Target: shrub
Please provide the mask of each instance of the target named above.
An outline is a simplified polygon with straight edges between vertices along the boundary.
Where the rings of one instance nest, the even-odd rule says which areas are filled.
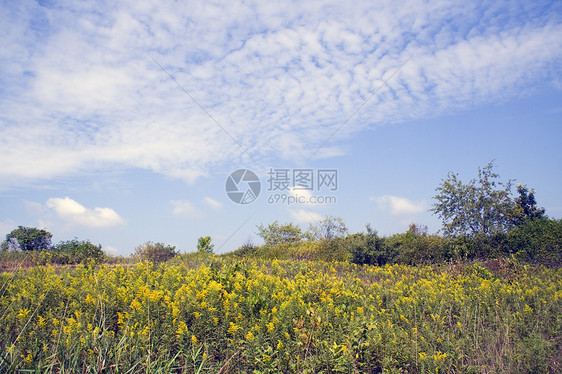
[[[562,220],[556,220],[543,218],[529,220],[510,231],[507,236],[507,246],[515,255],[519,260],[536,264],[541,264],[551,266],[562,266]]]
[[[250,241],[249,240],[231,254],[238,257],[247,257],[254,255],[258,248],[259,247],[255,245]]]
[[[155,263],[164,262],[176,256],[175,246],[169,246],[162,243],[153,243],[149,241],[139,246],[135,250],[137,255],[142,259],[148,260]]]
[[[448,254],[450,258],[457,260],[461,260],[488,259],[492,258],[503,257],[509,254],[505,244],[506,237],[506,233],[498,233],[491,235],[477,235],[473,237],[462,235],[447,241]]]
[[[413,230],[409,230],[408,232],[394,235],[386,240],[386,244],[389,248],[389,251],[395,253],[394,262],[412,265],[419,264],[426,264],[442,262],[450,259],[450,252],[447,244],[447,240],[442,237],[435,235],[430,235],[426,233],[418,233]]]
[[[326,239],[320,240],[318,245],[314,260],[317,260],[329,262],[335,261],[340,262],[349,261],[351,257],[350,251],[345,238],[336,237],[331,239]]]
[[[99,264],[104,258],[104,253],[101,245],[93,245],[89,240],[79,241],[76,239],[73,240],[61,242],[55,246],[54,253],[54,257],[60,260],[58,263],[73,264],[81,263],[89,261],[93,261]]]
[[[198,239],[197,250],[198,252],[207,253],[213,253],[214,248],[214,244],[211,244],[211,240],[212,240],[210,236],[204,236],[206,237],[201,237]]]
[[[384,238],[378,236],[376,230],[373,230],[370,225],[366,225],[367,232],[347,236],[346,240],[352,263],[358,264],[379,265],[384,265],[393,261],[395,254],[386,244]]]
[[[319,252],[321,252],[321,248],[324,244],[320,241],[307,240],[299,243],[291,248],[291,259],[296,260],[304,260],[311,261],[319,259]]]
[[[270,246],[266,245],[258,246],[253,255],[257,258],[270,260],[277,259],[289,259],[291,254],[298,245],[297,243],[282,243]]]
[[[323,220],[318,221],[316,225],[310,225],[309,232],[309,236],[317,240],[330,240],[338,238],[343,238],[348,232],[348,228],[340,217],[326,216]]]
[[[299,226],[296,226],[290,223],[286,224],[280,224],[276,221],[267,226],[261,225],[257,226],[258,230],[258,234],[264,241],[266,246],[276,246],[274,245],[293,243],[303,240],[304,236]]]

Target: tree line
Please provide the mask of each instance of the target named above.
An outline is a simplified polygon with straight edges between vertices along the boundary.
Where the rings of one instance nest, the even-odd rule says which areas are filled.
[[[2,242],[1,247],[2,253],[17,252],[32,253],[35,264],[55,263],[58,264],[75,264],[87,262],[93,262],[97,263],[102,262],[105,256],[101,245],[95,245],[88,240],[79,240],[75,238],[71,240],[62,241],[55,245],[52,244],[52,234],[45,229],[41,229],[30,227],[19,226],[6,235],[6,239]]]
[[[249,242],[234,252],[239,255],[269,257],[289,257],[349,261],[359,264],[383,265],[389,263],[424,264],[456,260],[488,259],[502,257],[514,257],[525,262],[555,266],[562,265],[562,220],[550,219],[543,208],[538,207],[534,190],[522,184],[516,185],[516,197],[512,193],[513,180],[502,182],[498,174],[493,171],[495,165],[491,162],[483,168],[479,168],[478,177],[464,183],[456,174],[451,172],[436,189],[435,201],[430,210],[442,220],[442,228],[438,234],[429,234],[426,226],[411,224],[406,232],[386,237],[380,236],[368,223],[364,232],[350,234],[340,217],[326,217],[305,231],[290,223],[282,224],[275,222],[266,226],[258,225],[258,234],[266,244],[258,247]]]
[[[411,224],[407,232],[385,237],[380,235],[368,224],[363,232],[351,234],[342,219],[338,217],[326,217],[304,231],[297,225],[290,223],[282,224],[276,221],[270,224],[257,226],[257,234],[265,244],[258,246],[250,241],[228,255],[273,258],[304,258],[331,261],[349,261],[358,264],[383,265],[389,263],[423,264],[457,260],[485,259],[503,257],[514,257],[522,261],[559,267],[562,263],[562,220],[550,219],[543,208],[538,207],[534,190],[522,184],[516,185],[516,196],[512,195],[513,180],[502,182],[498,174],[494,172],[494,165],[492,161],[483,168],[478,168],[478,177],[466,182],[461,181],[457,174],[450,172],[436,189],[435,201],[430,210],[442,220],[442,229],[436,234],[429,234],[426,226]],[[53,235],[44,229],[20,226],[7,235],[1,246],[2,252],[40,252],[42,261],[69,264],[87,261],[103,262],[104,254],[101,246],[76,239],[61,242],[53,247],[51,240]],[[160,243],[147,242],[135,248],[135,257],[156,262],[169,260],[178,254],[176,247]],[[210,235],[198,239],[197,252],[205,254],[213,253],[214,247]]]

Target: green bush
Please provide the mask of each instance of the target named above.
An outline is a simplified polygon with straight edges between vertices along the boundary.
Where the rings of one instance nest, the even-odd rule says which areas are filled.
[[[258,246],[245,244],[231,254],[238,257],[258,258],[266,260],[279,259],[310,260],[349,262],[360,265],[381,265],[397,263],[410,265],[443,263],[452,260],[463,261],[486,260],[515,256],[520,261],[533,264],[556,266],[562,266],[562,220],[555,220],[544,218],[537,218],[528,220],[508,233],[499,232],[487,235],[481,234],[472,236],[462,235],[452,238],[429,234],[422,228],[413,224],[407,232],[393,235],[389,237],[380,237],[368,224],[366,232],[328,239],[314,240],[305,240]]]
[[[9,251],[1,252],[0,263],[5,268],[18,267],[22,266],[27,267],[51,264],[62,265],[70,265],[84,263],[102,263],[106,258],[101,246],[92,244],[90,241],[79,241],[75,239],[73,240],[61,242],[50,249],[46,249],[34,251]]]
[[[96,263],[101,263],[104,259],[104,254],[101,245],[93,245],[89,240],[79,241],[76,239],[73,240],[61,242],[57,244],[52,252],[55,261],[53,262],[68,264],[77,264],[92,261]]]
[[[250,242],[249,242],[242,244],[242,246],[234,251],[229,254],[236,256],[237,257],[252,257],[253,253],[254,255],[258,248],[258,246]]]
[[[255,253],[254,251],[253,257],[263,259],[269,260],[278,259],[290,259],[295,247],[297,247],[297,243],[279,243],[281,244],[270,245],[272,246],[264,245],[257,247]]]
[[[252,242],[248,241],[248,242],[244,244],[232,253],[232,255],[239,257],[250,257],[255,254],[258,248],[258,246],[254,245]]]
[[[445,239],[445,246],[448,252],[446,255],[448,259],[461,260],[482,260],[510,256],[510,251],[506,242],[507,237],[505,233],[498,233],[490,235],[477,235],[470,237],[466,235],[462,235],[455,238]]]
[[[385,238],[379,237],[376,232],[367,224],[367,232],[347,236],[346,241],[351,258],[351,262],[356,264],[379,265],[384,265],[393,261],[395,254],[385,243]]]
[[[348,244],[345,238],[336,237],[331,239],[325,239],[318,241],[317,249],[315,255],[313,259],[322,261],[331,262],[335,261],[339,262],[343,262],[350,261],[351,256]]]
[[[201,237],[198,239],[197,250],[198,252],[207,253],[213,253],[214,248],[214,244],[211,243],[212,240],[210,236],[204,236],[206,237]]]
[[[253,258],[257,258],[265,260],[293,260],[326,261],[328,262],[335,261],[341,262],[350,260],[349,246],[346,239],[342,238],[333,238],[335,239],[313,240],[307,240],[299,242],[286,243],[282,243],[271,245],[256,246],[252,244],[245,244],[230,254],[237,257]]]
[[[280,224],[276,221],[266,227],[262,224],[257,226],[258,230],[258,234],[264,241],[266,246],[273,246],[281,244],[286,244],[298,242],[304,239],[304,235],[300,227],[290,223],[286,224]]]
[[[550,266],[562,266],[562,220],[558,220],[543,218],[527,220],[524,224],[511,230],[508,234],[506,244],[509,249],[519,260],[535,264],[540,264]]]
[[[291,253],[290,258],[294,260],[301,260],[312,261],[318,259],[319,257],[320,248],[323,246],[322,242],[320,241],[307,240],[299,243],[290,247]]]
[[[176,256],[175,246],[169,246],[162,243],[154,243],[149,241],[139,246],[135,249],[136,253],[141,259],[150,261],[156,263],[164,262]]]
[[[447,261],[450,257],[450,249],[445,238],[435,235],[430,235],[426,233],[417,233],[410,229],[408,232],[394,235],[386,239],[386,245],[389,249],[389,251],[395,253],[394,262],[411,265],[437,263]]]

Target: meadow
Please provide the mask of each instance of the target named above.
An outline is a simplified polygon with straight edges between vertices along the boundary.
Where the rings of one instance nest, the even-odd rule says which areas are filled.
[[[507,259],[468,263],[452,263],[426,266],[392,265],[381,266],[359,265],[347,262],[297,261],[208,256],[179,256],[161,265],[144,261],[131,265],[82,265],[67,267],[38,266],[3,273],[0,277],[0,372],[107,373],[405,373],[451,372],[456,373],[553,373],[562,371],[562,269],[527,265]]]

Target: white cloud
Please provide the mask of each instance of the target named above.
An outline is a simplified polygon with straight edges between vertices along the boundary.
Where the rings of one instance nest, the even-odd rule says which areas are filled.
[[[291,210],[290,212],[292,219],[298,223],[310,223],[314,224],[318,222],[323,219],[322,215],[308,210],[302,209],[298,210]]]
[[[296,198],[299,201],[303,201],[310,202],[313,195],[312,194],[310,190],[297,188],[291,186],[288,190],[292,197]]]
[[[61,218],[70,223],[88,227],[110,227],[120,225],[124,223],[123,219],[112,209],[107,207],[103,208],[97,207],[93,209],[88,209],[69,197],[63,198],[51,198],[47,200],[46,207],[52,209]]]
[[[200,217],[201,213],[191,202],[183,200],[175,200],[170,202],[173,207],[172,211],[173,215],[191,218],[195,218]]]
[[[220,202],[211,198],[212,197],[205,197],[204,200],[204,202],[212,208],[217,210],[221,208],[223,204]]]
[[[191,182],[212,172],[250,159],[214,121],[218,121],[260,164],[274,158],[295,160],[308,158],[403,62],[412,57],[402,70],[362,108],[340,132],[317,153],[315,157],[332,157],[346,152],[337,144],[369,126],[415,118],[436,116],[483,103],[493,103],[516,97],[544,84],[559,85],[562,56],[562,23],[552,5],[533,6],[523,1],[515,7],[510,0],[481,5],[476,2],[365,1],[350,5],[334,0],[289,5],[285,3],[224,1],[186,6],[164,1],[155,4],[132,2],[105,4],[93,1],[45,7],[33,2],[14,2],[4,5],[0,18],[3,46],[0,52],[0,126],[0,157],[2,185],[11,185],[23,179],[50,178],[103,167],[116,166],[143,168]],[[153,56],[213,116],[212,120],[149,56]]]
[[[387,211],[391,214],[396,216],[413,215],[426,211],[428,208],[426,201],[424,200],[417,202],[412,201],[406,198],[388,195],[377,197],[371,197],[370,200],[375,201],[378,205],[380,209]]]

